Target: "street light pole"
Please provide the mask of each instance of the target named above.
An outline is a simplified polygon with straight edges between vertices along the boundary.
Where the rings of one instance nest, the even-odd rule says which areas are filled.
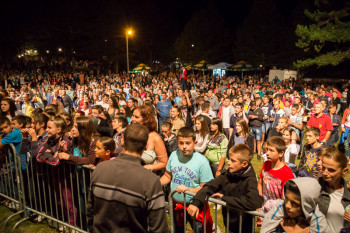
[[[126,49],[127,63],[127,74],[129,74],[129,59],[128,44],[128,35],[131,35],[132,34],[132,30],[130,29],[129,29],[126,34]]]
[[[128,36],[126,33],[126,49],[127,63],[127,74],[129,74],[129,61],[128,46]]]

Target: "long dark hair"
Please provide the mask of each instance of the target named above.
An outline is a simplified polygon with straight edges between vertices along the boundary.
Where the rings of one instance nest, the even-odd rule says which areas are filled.
[[[17,109],[15,103],[12,99],[8,98],[5,98],[1,100],[2,101],[0,102],[5,101],[9,104],[9,112],[12,118],[13,117],[15,116],[15,113]],[[3,112],[2,111],[1,109],[1,116],[5,116],[6,118],[7,113]]]
[[[119,109],[119,106],[118,101],[114,96],[110,96],[110,98],[112,101],[112,107],[116,109]]]
[[[156,131],[157,129],[157,123],[155,118],[155,114],[151,107],[147,105],[143,105],[136,107],[134,111],[137,110],[140,112],[140,116],[141,115],[143,120],[142,125],[146,126],[150,132]]]
[[[79,136],[73,140],[73,144],[78,147],[81,153],[85,156],[87,156],[90,146],[91,143],[94,137],[98,136],[98,134],[92,121],[90,117],[83,116],[76,118],[76,120],[75,121],[77,125],[77,129],[79,132]]]

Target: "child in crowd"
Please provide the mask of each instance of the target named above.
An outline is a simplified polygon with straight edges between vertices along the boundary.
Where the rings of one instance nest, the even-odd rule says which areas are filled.
[[[6,145],[13,144],[16,150],[16,153],[18,153],[22,139],[22,135],[21,134],[20,129],[16,128],[11,126],[11,124],[10,120],[6,117],[0,117],[0,133],[1,131],[0,140],[1,138],[0,145],[0,149],[1,149]]]
[[[329,147],[324,147],[318,151],[317,154],[317,159],[316,166],[317,164],[317,169],[318,170],[314,171],[314,176],[315,178],[319,178],[322,177],[322,160],[325,153],[326,155],[328,148]]]
[[[253,167],[250,163],[253,156],[249,147],[244,144],[239,144],[232,147],[229,152],[228,170],[224,172],[219,176],[205,184],[201,190],[197,193],[188,209],[189,214],[194,217],[198,217],[199,209],[205,205],[207,196],[218,197],[225,201],[230,210],[230,214],[229,227],[227,224],[227,212],[226,208],[222,208],[222,212],[225,226],[228,227],[230,232],[238,232],[239,212],[240,210],[245,211],[254,210],[260,207],[263,202],[263,198],[258,194],[256,175]],[[249,215],[243,214],[242,232],[251,232],[252,228],[253,216]]]
[[[267,139],[267,161],[263,165],[262,170],[259,176],[258,187],[259,193],[264,199],[264,203],[261,209],[262,212],[267,213],[283,196],[283,187],[285,183],[289,180],[295,178],[290,168],[286,164],[283,160],[285,149],[286,151],[286,145],[284,141],[281,137],[274,136]]]
[[[109,160],[113,159],[115,147],[116,146],[114,141],[112,138],[106,137],[103,137],[99,138],[96,144],[95,152],[96,156],[99,160],[98,163]]]
[[[288,125],[288,118],[286,117],[281,117],[278,119],[278,123],[276,128],[270,128],[269,133],[268,131],[268,136],[267,138],[274,136],[282,136],[282,132],[284,128],[286,128]]]
[[[333,129],[329,138],[327,141],[327,145],[331,147],[333,147],[335,143],[339,140],[339,133],[338,128],[341,124],[341,120],[339,115],[337,113],[336,115],[337,107],[337,106],[333,104],[331,105],[330,105],[328,110],[329,112],[329,116],[330,116],[332,121]]]
[[[292,127],[287,127],[282,131],[283,135],[283,138],[286,144],[286,150],[284,156],[284,160],[291,169],[292,169],[293,173],[296,173],[297,171],[297,167],[295,164],[295,160],[299,153],[300,152],[299,137],[295,131]]]
[[[266,215],[260,233],[281,232],[291,233],[296,232],[314,232],[320,233],[329,231],[326,219],[323,213],[319,209],[316,201],[320,194],[321,187],[316,179],[305,177],[287,181],[284,187],[284,200],[279,200],[276,204]]]
[[[298,167],[298,176],[307,177],[314,177],[315,173],[314,173],[317,169],[317,152],[325,146],[319,142],[320,130],[315,127],[311,127],[306,130],[306,138],[307,142],[304,146],[302,155],[301,160]]]
[[[172,132],[172,125],[170,122],[166,121],[161,126],[161,133],[162,133],[161,137],[164,143],[164,144],[166,148],[167,154],[169,157],[171,153],[177,149],[177,139],[176,135]]]
[[[262,145],[262,154],[263,162],[266,162],[267,160],[267,142],[265,141]]]
[[[171,184],[171,190],[175,190],[179,193],[175,193],[173,197],[175,202],[174,204],[175,210],[174,214],[175,228],[175,232],[184,232],[184,217],[182,216],[184,207],[181,203],[185,201],[184,196],[182,193],[186,191],[190,191],[196,193],[208,182],[213,179],[213,176],[207,159],[199,153],[194,151],[196,134],[193,129],[188,127],[183,127],[178,131],[177,138],[179,150],[174,151],[171,155],[167,164],[165,173],[160,180],[162,185]],[[202,208],[196,220],[194,227],[193,222],[190,218],[186,219],[196,231],[194,232],[201,232],[204,226],[208,232],[212,231],[212,220],[208,204],[206,207],[206,223],[204,223],[204,214]],[[186,202],[191,203],[193,198],[192,196],[186,194]]]
[[[71,151],[71,141],[64,135],[65,131],[66,123],[63,118],[57,116],[53,117],[48,121],[47,126],[48,137],[49,137],[47,141],[40,150],[36,158],[37,158],[38,162],[48,163],[52,166],[58,166],[60,161],[58,155],[59,152],[64,152]],[[64,147],[61,146],[62,142],[64,142]]]
[[[288,122],[291,127],[293,127],[293,128],[298,135],[299,136],[301,136],[300,133],[303,128],[302,117],[299,113],[300,106],[297,104],[293,104],[291,108],[291,115]]]
[[[13,117],[11,121],[12,128],[13,127],[18,129],[22,129],[22,127],[26,125],[28,122],[28,118],[31,119],[31,118],[24,115],[18,115],[14,117]]]
[[[74,164],[79,165],[95,164],[96,157],[95,152],[96,144],[99,137],[95,129],[91,118],[83,116],[76,119],[73,125],[71,132],[72,140],[72,153],[66,152],[59,152],[59,160],[71,160]],[[63,144],[65,142],[60,142]]]

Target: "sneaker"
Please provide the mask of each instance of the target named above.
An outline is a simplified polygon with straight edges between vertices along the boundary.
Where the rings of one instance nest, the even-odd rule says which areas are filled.
[[[66,226],[60,225],[59,225],[58,230],[59,232],[63,232],[68,228]]]
[[[39,223],[41,223],[44,219],[45,218],[41,215],[38,215],[34,220],[34,222]]]
[[[257,154],[257,160],[260,161],[261,159],[261,155]]]

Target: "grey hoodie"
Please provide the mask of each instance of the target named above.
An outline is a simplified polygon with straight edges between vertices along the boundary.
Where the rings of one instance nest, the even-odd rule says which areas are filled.
[[[301,202],[302,210],[305,216],[306,221],[310,223],[310,233],[324,233],[329,232],[328,224],[327,224],[325,216],[320,212],[318,206],[316,205],[316,201],[320,194],[321,187],[316,179],[307,177],[303,177],[291,180],[298,186],[301,196]],[[275,232],[278,228],[282,220],[286,215],[284,205],[284,200],[281,200],[266,214],[260,233],[264,233]]]

